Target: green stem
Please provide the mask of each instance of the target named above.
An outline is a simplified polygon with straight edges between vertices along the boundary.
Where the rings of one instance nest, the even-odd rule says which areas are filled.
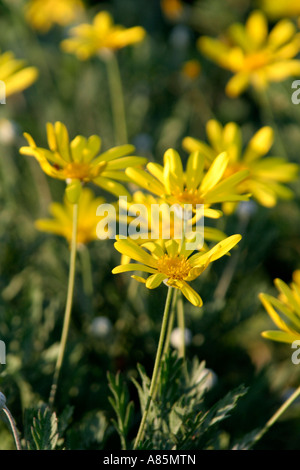
[[[294,392],[282,405],[276,412],[268,421],[262,430],[257,433],[252,442],[246,449],[250,449],[254,444],[260,440],[271,427],[281,416],[286,410],[300,395],[300,385]]]
[[[73,225],[71,246],[68,288],[62,333],[59,352],[57,360],[54,374],[53,381],[50,393],[49,402],[50,407],[52,407],[54,403],[60,371],[62,366],[64,355],[66,345],[70,322],[72,307],[74,286],[75,276],[76,258],[77,246],[77,234],[78,212],[78,204],[74,204],[73,209]]]
[[[184,361],[185,359],[185,326],[184,309],[182,295],[179,295],[178,301],[177,304],[177,311],[178,327],[180,328],[182,337],[178,355],[179,358],[183,358]]]
[[[159,373],[160,365],[162,357],[163,347],[165,340],[168,325],[169,321],[170,311],[171,302],[173,294],[173,288],[168,286],[168,291],[165,305],[162,323],[159,341],[156,356],[152,377],[150,387],[149,393],[147,401],[137,435],[135,441],[134,446],[134,450],[136,449],[143,438],[146,423],[149,411],[153,396],[154,391],[157,386],[157,381]]]
[[[9,422],[12,432],[17,450],[22,450],[22,449],[18,433],[15,423],[15,422],[9,410],[5,404],[2,408],[2,409],[6,416]]]
[[[174,324],[175,314],[176,307],[179,290],[178,289],[174,289],[172,304],[171,309],[166,337],[164,345],[164,348],[162,357],[165,357],[169,349],[170,341],[170,339]]]
[[[112,110],[114,125],[115,140],[117,145],[125,144],[128,142],[125,110],[123,90],[121,78],[117,58],[113,52],[108,52],[105,56],[105,61],[107,69],[108,79],[109,85]]]
[[[91,261],[89,251],[86,245],[82,245],[78,251],[81,259],[82,275],[84,292],[89,296],[93,296],[93,283],[92,274]]]

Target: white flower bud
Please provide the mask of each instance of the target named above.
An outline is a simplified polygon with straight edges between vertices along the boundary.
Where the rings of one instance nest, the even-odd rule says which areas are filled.
[[[170,339],[171,344],[175,349],[179,349],[182,345],[182,343],[183,337],[181,328],[176,328],[172,331]],[[184,332],[184,336],[185,344],[187,347],[191,342],[192,338],[192,334],[190,330],[185,328]]]

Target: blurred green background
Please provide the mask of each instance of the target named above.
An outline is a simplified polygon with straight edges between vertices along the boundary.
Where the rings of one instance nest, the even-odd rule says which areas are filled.
[[[34,220],[48,216],[48,205],[52,200],[61,202],[65,184],[44,176],[35,160],[19,155],[19,147],[25,144],[23,132],[29,132],[40,146],[46,146],[45,122],[63,121],[71,136],[99,134],[102,138],[104,150],[113,146],[113,128],[106,71],[99,59],[82,62],[60,50],[60,41],[67,36],[69,28],[54,27],[45,35],[36,34],[24,20],[22,0],[0,2],[0,51],[12,50],[18,58],[22,58],[39,69],[39,78],[28,90],[8,98],[6,105],[0,105],[0,337],[7,345],[7,365],[0,365],[0,387],[22,433],[24,409],[48,399],[63,317],[68,273],[69,249],[64,239],[36,231]],[[264,424],[300,381],[300,367],[292,364],[290,346],[273,343],[262,338],[260,333],[273,325],[257,298],[260,291],[276,295],[272,279],[279,277],[289,283],[294,269],[300,268],[300,190],[297,182],[292,185],[296,198],[290,202],[281,202],[272,210],[253,204],[244,206],[235,215],[218,220],[215,225],[229,234],[242,233],[239,255],[233,262],[226,257],[217,262],[193,284],[205,301],[201,310],[185,302],[186,325],[193,335],[187,350],[188,358],[197,357],[216,373],[217,383],[210,393],[212,401],[241,383],[249,387],[247,395],[241,399],[231,418],[223,426],[229,443]],[[175,147],[186,160],[180,141],[187,135],[205,140],[205,123],[214,116],[223,123],[233,120],[241,126],[245,143],[262,125],[273,125],[248,91],[235,100],[226,97],[224,90],[229,74],[201,56],[195,44],[201,34],[216,36],[234,21],[243,21],[257,3],[244,0],[205,0],[183,2],[184,12],[178,19],[172,19],[162,11],[160,1],[113,0],[104,2],[86,2],[89,19],[100,9],[110,10],[116,23],[128,27],[142,25],[149,34],[143,43],[117,52],[124,91],[129,140],[136,148],[136,154],[161,163],[164,150]],[[111,430],[110,419],[114,415],[108,400],[107,371],[116,372],[120,370],[136,404],[134,434],[139,417],[137,397],[129,377],[138,378],[136,364],[141,363],[151,375],[160,328],[166,290],[164,285],[152,292],[130,281],[130,275],[113,276],[110,270],[119,263],[119,254],[113,249],[113,240],[99,241],[87,245],[92,266],[93,295],[84,289],[82,256],[78,257],[73,313],[66,354],[58,390],[56,406],[58,414],[68,412],[68,405],[74,408],[68,431],[68,442],[71,448],[94,449],[119,447],[119,437]],[[300,163],[300,107],[291,103],[291,79],[272,86],[268,90],[280,136],[290,161]],[[255,447],[259,449],[299,449],[300,405],[295,403]],[[201,64],[201,73],[192,80],[183,73],[184,62],[196,58]],[[5,424],[0,421],[0,448],[15,448]],[[280,156],[280,142],[276,139],[271,154]],[[102,195],[100,188],[92,187],[96,195]]]

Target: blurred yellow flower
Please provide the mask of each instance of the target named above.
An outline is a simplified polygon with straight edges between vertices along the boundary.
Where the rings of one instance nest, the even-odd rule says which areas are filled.
[[[122,204],[123,201],[119,201],[119,207],[118,218],[121,223],[128,224],[133,223],[139,227],[138,234],[134,239],[138,244],[142,245],[151,240],[163,246],[166,240],[176,238],[176,233],[181,233],[186,239],[194,237],[195,231],[193,227],[196,221],[192,220],[191,226],[188,229],[188,234],[180,213],[175,210],[170,211],[170,206],[162,199],[155,197],[150,194],[146,194],[141,191],[135,191],[130,202],[128,200],[126,204]],[[203,224],[203,242],[201,239],[199,249],[208,250],[207,242],[218,242],[228,237],[225,233],[214,227],[210,227]],[[124,255],[122,263],[124,265]]]
[[[274,282],[279,294],[277,298],[262,292],[259,297],[267,312],[279,330],[264,331],[261,336],[278,342],[291,343],[296,340],[300,340],[300,269],[293,272],[293,281],[289,287],[283,280],[277,279]]]
[[[119,239],[114,245],[117,251],[131,259],[137,261],[137,263],[122,264],[113,269],[113,274],[134,271],[139,271],[151,274],[147,279],[133,275],[134,279],[145,284],[147,288],[152,289],[156,288],[163,282],[169,286],[179,289],[188,300],[197,307],[201,307],[203,303],[201,298],[197,292],[188,284],[196,278],[207,268],[209,264],[225,255],[240,241],[242,235],[233,235],[220,242],[207,252],[193,254],[193,250],[187,250],[185,241],[175,239],[164,241],[163,246],[152,241],[144,244],[141,246],[136,242],[130,239]]]
[[[286,17],[295,17],[300,15],[300,4],[298,0],[275,0],[277,1],[269,0],[260,0],[259,3],[260,8],[262,9],[269,18],[273,20]]]
[[[137,166],[145,164],[147,160],[146,158],[125,155],[134,151],[134,147],[128,144],[114,147],[103,153],[99,153],[101,146],[101,139],[96,135],[92,135],[88,139],[80,135],[76,136],[70,143],[68,132],[66,126],[60,122],[56,122],[55,124],[47,123],[47,134],[49,149],[38,147],[32,137],[27,133],[23,133],[28,142],[29,146],[20,148],[20,153],[24,155],[29,155],[35,157],[44,172],[51,177],[67,181],[68,185],[66,190],[68,197],[71,202],[77,202],[80,195],[82,184],[88,182],[92,182],[109,192],[117,196],[123,195],[129,197],[131,195],[123,185],[113,180],[122,181],[129,181],[124,172],[124,169],[130,166]]]
[[[161,0],[161,8],[166,17],[170,19],[171,20],[176,20],[181,17],[181,16],[183,12],[183,2],[180,0]]]
[[[95,197],[93,191],[88,188],[83,188],[79,199],[78,206],[77,235],[77,244],[80,245],[86,244],[97,239],[96,227],[100,220],[96,213],[98,206],[105,203],[105,199],[101,197]],[[54,217],[51,219],[38,219],[35,224],[38,230],[55,234],[64,237],[71,245],[73,224],[73,206],[65,196],[64,204],[56,203],[52,203],[49,208],[49,212]]]
[[[193,59],[186,61],[183,65],[181,71],[185,78],[189,79],[190,80],[195,80],[200,75],[201,71],[201,65],[199,61],[195,59]]]
[[[260,90],[266,87],[271,82],[280,82],[292,76],[300,76],[300,60],[294,59],[300,49],[300,35],[291,21],[284,19],[280,20],[268,33],[268,25],[265,15],[260,11],[253,11],[244,25],[239,23],[232,24],[222,39],[215,39],[205,36],[199,38],[198,45],[203,54],[225,69],[229,69],[234,75],[227,84],[225,90],[228,96],[237,97],[251,85],[256,89]]]
[[[168,149],[164,155],[164,166],[151,162],[147,164],[147,171],[135,168],[128,168],[125,172],[130,179],[139,186],[160,197],[170,204],[178,204],[183,207],[190,203],[195,211],[197,205],[204,205],[204,214],[206,217],[217,218],[223,214],[216,209],[210,208],[212,204],[245,200],[249,200],[249,195],[237,193],[236,186],[248,176],[248,170],[241,170],[230,176],[223,178],[225,172],[229,162],[229,156],[224,152],[219,154],[211,164],[208,170],[204,172],[204,167],[205,159],[202,153],[195,151],[189,157],[186,166],[186,171],[183,170],[182,162],[178,152],[173,149]]]
[[[137,26],[128,29],[120,25],[114,25],[111,15],[107,11],[102,11],[95,16],[92,24],[82,24],[72,28],[71,33],[74,36],[61,42],[61,47],[66,52],[73,53],[81,60],[86,60],[97,54],[105,53],[123,48],[129,45],[140,42],[144,39],[146,32],[142,27]]]
[[[25,6],[25,15],[26,19],[32,28],[42,33],[47,33],[52,28],[55,23],[61,26],[65,26],[70,24],[84,11],[84,3],[80,0],[30,0]]]
[[[227,177],[243,169],[247,169],[249,173],[248,177],[238,185],[237,189],[241,194],[250,192],[257,202],[266,207],[272,207],[276,205],[278,198],[285,199],[289,199],[293,197],[293,192],[281,183],[291,182],[296,179],[299,168],[297,164],[287,162],[284,158],[278,157],[264,157],[270,149],[273,143],[274,133],[272,128],[268,126],[263,127],[255,133],[244,150],[243,150],[241,129],[235,122],[229,122],[223,127],[219,121],[211,120],[207,122],[206,130],[210,146],[203,141],[190,137],[184,138],[182,143],[185,150],[189,152],[199,151],[205,158],[208,166],[217,157],[220,152],[226,152],[228,156],[229,161],[223,177]],[[234,209],[234,204],[224,203],[223,208],[224,212],[229,213]]]
[[[0,80],[4,82],[5,86],[5,93],[6,97],[13,94],[24,90],[30,86],[35,82],[38,76],[38,69],[35,67],[25,67],[25,61],[16,59],[12,52],[8,51],[0,54]]]

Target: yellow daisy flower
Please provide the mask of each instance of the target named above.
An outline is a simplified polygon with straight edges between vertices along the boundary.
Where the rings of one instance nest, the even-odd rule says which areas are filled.
[[[198,45],[202,53],[222,67],[231,71],[234,75],[227,84],[225,90],[228,96],[237,97],[250,85],[259,90],[265,88],[271,82],[280,82],[292,76],[300,76],[300,60],[293,59],[300,50],[300,35],[291,21],[284,19],[280,21],[268,32],[268,25],[265,15],[260,11],[254,11],[250,15],[245,24],[237,23],[231,25],[222,40],[204,36],[199,38]]]
[[[105,203],[105,199],[101,197],[96,197],[91,189],[87,188],[83,188],[78,204],[77,235],[77,245],[84,245],[94,240],[98,239],[96,231],[97,225],[99,222],[99,216],[95,216],[98,206]],[[49,208],[49,212],[54,217],[51,219],[38,219],[35,223],[36,228],[41,231],[55,234],[64,237],[71,245],[73,225],[73,206],[65,196],[64,204],[56,203],[52,203]]]
[[[38,69],[35,67],[25,67],[25,61],[16,59],[12,52],[8,51],[0,54],[0,79],[5,85],[5,97],[24,90],[30,86],[35,82],[38,76]]]
[[[167,285],[181,290],[182,294],[195,306],[201,307],[203,303],[200,296],[188,283],[197,278],[207,268],[209,264],[225,255],[240,241],[242,235],[233,235],[220,242],[207,252],[203,253],[199,252],[193,254],[193,250],[187,250],[185,241],[179,240],[169,240],[164,242],[163,246],[157,243],[151,241],[140,246],[134,241],[130,239],[120,239],[114,245],[117,251],[131,259],[137,261],[137,263],[122,264],[113,269],[113,274],[134,271],[139,271],[151,274],[147,279],[133,275],[134,279],[145,284],[147,288],[152,289],[156,288],[163,282]]]
[[[66,52],[74,53],[80,60],[86,60],[95,55],[120,49],[132,44],[137,43],[143,40],[146,34],[145,30],[141,27],[126,28],[120,25],[114,25],[111,15],[107,11],[102,11],[95,16],[92,24],[82,24],[71,29],[72,37],[61,42],[62,49]]]
[[[183,147],[186,151],[191,152],[198,151],[203,154],[208,165],[215,159],[220,152],[226,152],[229,158],[229,162],[225,171],[223,177],[227,177],[243,169],[247,169],[249,173],[248,177],[238,185],[237,189],[241,194],[250,192],[257,202],[266,207],[272,207],[276,205],[278,198],[285,199],[289,199],[293,197],[293,192],[281,183],[291,182],[296,179],[299,168],[297,164],[287,162],[284,158],[271,156],[263,158],[267,153],[273,144],[274,134],[273,129],[268,126],[263,127],[255,133],[244,150],[242,148],[242,135],[240,127],[234,122],[227,123],[224,127],[217,120],[211,120],[207,122],[206,130],[210,146],[204,142],[191,137],[187,137],[183,139]],[[229,213],[233,211],[235,204],[224,203],[223,208],[224,212]]]
[[[46,33],[56,24],[63,26],[71,24],[84,10],[84,3],[80,0],[30,0],[25,6],[25,15],[26,19],[32,28],[42,33]]]
[[[221,212],[210,207],[213,204],[234,201],[249,200],[249,195],[237,193],[236,187],[248,174],[248,170],[239,171],[234,174],[222,179],[229,162],[229,156],[224,152],[219,154],[205,173],[204,168],[205,159],[202,153],[196,151],[189,156],[186,167],[186,171],[183,171],[182,161],[177,151],[173,149],[168,149],[164,155],[164,166],[151,162],[147,164],[147,171],[134,168],[129,168],[124,172],[133,182],[171,204],[178,204],[182,206],[190,204],[196,212],[197,205],[204,205],[204,214],[206,217],[217,218],[221,216]]]
[[[277,279],[274,281],[275,285],[279,292],[279,296],[276,298],[270,295],[263,293],[259,295],[261,301],[267,312],[279,330],[264,331],[261,336],[278,342],[291,343],[296,340],[300,340],[300,270],[296,270],[293,274],[293,281],[289,287],[283,280]]]
[[[162,199],[155,197],[150,194],[146,194],[141,191],[137,191],[133,193],[132,200],[123,205],[121,213],[120,205],[123,201],[119,201],[119,213],[118,211],[119,220],[123,217],[125,222],[129,224],[133,224],[138,227],[139,233],[139,237],[135,238],[136,243],[142,244],[150,240],[155,241],[160,244],[164,244],[164,240],[176,238],[176,230],[181,231],[184,235],[184,226],[180,211],[177,214],[176,210],[170,210],[170,206]],[[203,230],[203,234],[204,240],[218,242],[227,237],[225,233],[218,229],[204,225]],[[192,222],[194,224],[189,227],[189,230],[193,230],[193,226],[196,222],[195,218]],[[152,227],[152,221],[155,221],[155,228]],[[190,233],[191,237],[195,235]]]
[[[27,133],[23,133],[30,146],[20,148],[20,154],[34,156],[44,172],[51,177],[67,181],[68,185],[66,190],[69,199],[72,203],[78,201],[82,184],[88,182],[92,182],[109,192],[117,196],[123,195],[130,198],[130,194],[124,186],[113,180],[128,181],[128,177],[124,173],[124,169],[130,166],[137,166],[145,164],[147,160],[146,158],[126,155],[134,151],[134,147],[128,144],[114,147],[103,153],[99,153],[101,146],[101,139],[96,135],[92,135],[88,139],[80,135],[76,136],[70,143],[68,132],[66,126],[60,122],[56,122],[55,124],[47,123],[47,134],[49,149],[38,147],[32,137]]]

